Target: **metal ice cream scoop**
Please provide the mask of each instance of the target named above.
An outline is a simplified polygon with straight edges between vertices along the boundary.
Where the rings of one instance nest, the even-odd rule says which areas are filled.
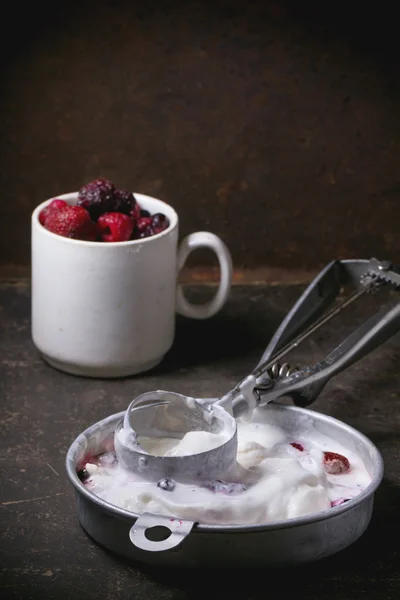
[[[221,462],[225,465],[231,465],[235,460],[237,449],[237,426],[236,421],[223,406],[198,399],[191,398],[172,392],[158,391],[142,394],[131,402],[122,421],[118,424],[115,434],[115,448],[119,462],[128,469],[139,473],[149,480],[158,480],[165,478],[196,481],[201,479],[216,478],[221,474]],[[223,438],[217,447],[197,454],[181,456],[155,456],[146,452],[140,445],[140,437],[176,438],[177,442],[189,431],[201,431],[219,435]]]
[[[312,403],[332,377],[374,350],[400,330],[400,302],[398,298],[365,322],[326,357],[313,366],[301,368],[279,363],[282,358],[344,309],[363,295],[389,286],[400,291],[400,271],[388,262],[360,260],[335,261],[326,266],[307,288],[276,331],[256,368],[229,392],[221,398],[198,399],[171,392],[159,390],[142,394],[131,402],[115,433],[115,449],[120,464],[126,469],[140,473],[143,478],[153,481],[169,478],[181,481],[197,481],[201,479],[217,479],[225,476],[236,462],[237,446],[237,417],[284,396],[290,396],[296,404],[304,407]],[[156,456],[148,453],[140,445],[140,437],[166,437],[180,439],[189,431],[204,431],[224,436],[218,446],[203,452],[181,456]],[[349,284],[355,288],[351,294],[326,313],[327,308],[336,300],[342,288]]]

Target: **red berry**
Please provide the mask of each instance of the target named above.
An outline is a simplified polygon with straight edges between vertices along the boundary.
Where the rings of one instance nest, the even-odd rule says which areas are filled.
[[[140,233],[146,229],[147,228],[151,226],[152,221],[151,217],[142,217],[138,219],[136,223],[136,227],[139,233]]]
[[[44,226],[49,213],[55,210],[59,210],[69,205],[66,201],[59,199],[53,199],[39,214],[39,222]]]
[[[340,454],[333,452],[324,452],[324,468],[326,473],[334,475],[344,474],[350,472],[350,463],[348,459],[344,456]]]
[[[96,228],[90,217],[89,213],[83,208],[79,206],[71,206],[67,205],[59,210],[49,212],[45,222],[45,227],[50,231],[61,236],[76,239],[90,241],[95,241],[97,236],[96,232]]]
[[[69,205],[68,204],[66,201],[65,201],[61,199],[54,199],[48,206],[48,207],[55,210],[59,210]]]
[[[134,222],[132,218],[122,213],[110,212],[100,216],[97,222],[97,228],[103,242],[120,242],[129,240],[133,231],[134,226]]]
[[[169,220],[168,219],[164,214],[160,213],[157,213],[152,216],[152,230],[153,228],[155,234],[159,233],[163,231],[168,228],[169,224]]]
[[[299,443],[295,442],[292,442],[290,445],[294,448],[301,452],[304,451],[304,447]]]
[[[40,224],[44,226],[45,224],[46,219],[48,214],[48,207],[46,207],[39,213],[39,217],[38,217]]]

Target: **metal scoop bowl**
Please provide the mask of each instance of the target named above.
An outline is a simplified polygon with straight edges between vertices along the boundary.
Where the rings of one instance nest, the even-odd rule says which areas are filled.
[[[192,398],[176,393],[161,390],[145,393],[134,399],[129,406],[124,417],[117,426],[114,439],[116,453],[120,464],[126,469],[137,473],[147,480],[158,481],[164,478],[186,481],[195,481],[218,478],[236,461],[237,447],[237,424],[232,415],[223,407],[213,402]],[[174,438],[181,441],[185,434],[193,431],[200,431],[223,435],[223,440],[219,445],[207,451],[185,456],[157,456],[149,453],[140,446],[140,437],[159,438]]]

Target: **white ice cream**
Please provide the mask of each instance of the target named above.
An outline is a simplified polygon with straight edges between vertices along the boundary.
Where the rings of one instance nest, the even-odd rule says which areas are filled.
[[[237,465],[231,474],[222,482],[209,482],[204,485],[190,485],[174,482],[166,489],[140,479],[138,475],[126,471],[120,467],[113,453],[105,453],[85,465],[90,477],[84,482],[88,489],[110,503],[136,513],[148,512],[193,520],[200,523],[217,524],[256,524],[297,517],[321,511],[356,496],[370,483],[371,479],[361,459],[335,441],[314,431],[294,439],[280,429],[265,422],[250,423],[239,421]],[[175,456],[198,452],[215,447],[221,443],[219,436],[203,432],[190,432],[180,441],[168,439],[142,439],[141,443],[145,449],[153,454]],[[326,451],[336,452],[345,456],[350,461],[350,472],[338,475],[327,474],[323,456]],[[293,442],[302,445],[303,451],[291,446]]]
[[[193,431],[187,433],[182,439],[178,441],[172,438],[154,438],[140,437],[140,444],[143,449],[153,455],[158,456],[187,456],[214,449],[227,441],[228,436],[221,434],[216,434],[204,431]]]

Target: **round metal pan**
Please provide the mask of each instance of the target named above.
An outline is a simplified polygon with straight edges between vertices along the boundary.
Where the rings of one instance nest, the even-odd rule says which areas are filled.
[[[106,451],[112,447],[114,431],[125,412],[115,414],[94,424],[79,435],[69,448],[66,459],[67,474],[75,490],[78,519],[84,530],[100,545],[128,559],[166,566],[209,567],[259,566],[270,567],[295,565],[315,561],[332,555],[344,549],[357,540],[367,528],[371,518],[375,492],[383,477],[383,460],[378,450],[370,440],[355,429],[336,419],[313,411],[292,406],[269,404],[267,408],[269,421],[288,431],[300,431],[309,422],[317,431],[334,439],[361,457],[372,479],[370,485],[355,498],[339,506],[303,517],[251,526],[225,526],[197,524],[191,521],[145,513],[138,515],[104,501],[86,488],[79,479],[77,471],[84,457]]]

